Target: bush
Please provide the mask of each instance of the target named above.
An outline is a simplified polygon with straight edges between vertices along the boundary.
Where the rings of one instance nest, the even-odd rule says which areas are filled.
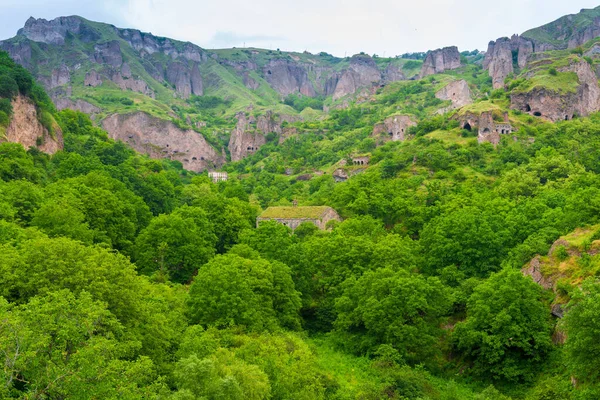
[[[549,74],[552,76],[557,76],[558,72],[557,72],[556,68],[552,67],[549,70]]]

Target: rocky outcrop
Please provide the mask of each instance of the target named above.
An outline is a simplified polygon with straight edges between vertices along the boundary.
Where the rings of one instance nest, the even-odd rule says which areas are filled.
[[[69,68],[63,64],[59,68],[52,71],[52,73],[49,85],[48,85],[51,89],[60,86],[65,85],[69,83],[71,78]]]
[[[252,116],[247,116],[245,112],[236,113],[237,123],[235,129],[232,131],[228,147],[231,155],[231,161],[238,161],[253,153],[266,143],[266,138],[263,132],[260,132],[255,128],[256,124],[256,119]]]
[[[459,80],[451,82],[435,94],[436,98],[445,101],[451,101],[452,104],[449,108],[445,109],[445,112],[449,111],[453,109],[457,109],[469,104],[473,103],[472,95],[468,83],[464,80]]]
[[[122,115],[115,114],[108,117],[102,121],[102,126],[109,134],[112,139],[123,141],[139,152],[147,154],[153,158],[168,158],[182,162],[185,169],[198,172],[219,167],[225,163],[225,157],[209,144],[202,135],[192,130],[181,129],[171,122],[159,119],[142,112]]]
[[[478,142],[481,143],[487,142],[496,145],[500,142],[502,135],[506,135],[515,132],[516,130],[510,123],[507,112],[502,114],[502,121],[498,118],[498,122],[494,117],[494,112],[490,110],[479,113],[466,112],[462,114],[458,114],[453,118],[459,121],[459,126],[463,129],[470,131],[476,130],[478,133]]]
[[[232,131],[228,147],[230,152],[232,161],[238,161],[257,151],[260,147],[266,143],[266,135],[270,133],[282,134],[283,130],[281,125],[284,121],[293,122],[297,119],[295,117],[275,115],[272,111],[268,111],[263,115],[256,117],[247,114],[243,112],[236,114],[237,122],[235,129]],[[288,133],[295,132],[295,130],[287,130]]]
[[[520,110],[533,115],[545,118],[552,121],[569,120],[576,116],[586,116],[593,112],[600,110],[600,88],[595,73],[587,62],[582,60],[569,66],[560,69],[561,72],[573,72],[577,74],[579,82],[577,92],[561,93],[542,88],[537,88],[527,92],[511,94],[511,108]]]
[[[63,149],[64,144],[61,131],[56,123],[52,135],[48,131],[39,121],[38,114],[35,105],[26,97],[19,95],[12,102],[13,113],[11,121],[6,132],[6,140],[10,142],[21,143],[27,150],[31,147],[35,147],[44,152],[51,154]]]
[[[103,82],[100,76],[97,71],[93,70],[90,70],[85,76],[84,82],[84,86],[95,87],[101,85]]]
[[[24,27],[18,33],[36,42],[57,45],[62,45],[65,43],[65,39],[68,33],[76,35],[80,33],[81,21],[80,17],[62,17],[49,21],[42,19],[37,19],[30,17],[26,22]]]
[[[170,83],[175,86],[175,91],[184,98],[186,98],[193,94],[199,96],[203,94],[203,84],[199,69],[197,64],[194,64],[190,69],[189,65],[176,61],[170,63],[167,68],[166,75],[166,80]]]
[[[349,177],[346,171],[342,168],[339,168],[335,170],[332,175],[334,179],[335,182],[338,183],[347,181]]]
[[[522,273],[526,276],[530,276],[534,281],[545,289],[551,289],[555,286],[553,280],[549,277],[545,277],[542,272],[542,266],[539,255],[529,263],[529,265],[522,269]]]
[[[427,55],[422,67],[420,75],[421,78],[431,75],[442,73],[447,70],[453,70],[461,67],[461,63],[460,58],[460,54],[456,45],[451,47],[448,47],[431,51]]]
[[[405,80],[407,79],[405,75],[400,68],[392,64],[389,64],[386,68],[383,73],[383,82],[388,83]]]
[[[308,73],[306,68],[300,64],[293,61],[282,59],[275,59],[268,62],[263,69],[263,75],[265,79],[271,86],[275,90],[283,96],[286,96],[293,93],[300,93],[305,96],[314,97],[316,92],[308,77]]]
[[[349,68],[343,72],[332,77],[326,85],[327,95],[332,94],[333,100],[337,100],[347,95],[355,93],[360,87],[369,87],[382,81],[382,75],[375,62],[369,55],[356,55],[351,58]]]
[[[78,111],[85,113],[89,115],[93,115],[99,113],[101,109],[85,101],[80,99],[74,100],[67,98],[59,98],[54,101],[56,106],[57,110],[70,109]]]
[[[95,63],[100,64],[108,65],[116,68],[120,68],[123,63],[123,59],[120,46],[119,41],[113,40],[107,43],[101,43],[94,46],[94,54],[92,55],[92,59]]]
[[[488,47],[483,64],[483,68],[488,70],[489,74],[492,78],[493,88],[496,89],[504,87],[504,81],[508,75],[514,72],[511,40],[507,38],[502,38],[493,43],[493,41],[488,44]]]
[[[397,116],[392,116],[386,119],[383,123],[377,124],[374,126],[373,135],[378,136],[384,134],[387,140],[398,141],[405,141],[408,130],[411,126],[415,126],[416,124],[409,116],[403,115],[395,115]]]

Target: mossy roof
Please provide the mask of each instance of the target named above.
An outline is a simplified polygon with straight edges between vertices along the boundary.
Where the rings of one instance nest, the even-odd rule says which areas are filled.
[[[272,218],[291,219],[318,219],[322,217],[324,213],[330,209],[330,207],[324,206],[307,206],[297,207],[282,206],[278,207],[269,207],[258,217],[268,219]]]

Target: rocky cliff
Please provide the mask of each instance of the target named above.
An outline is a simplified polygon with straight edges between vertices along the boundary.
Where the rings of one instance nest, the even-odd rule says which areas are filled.
[[[386,118],[383,123],[377,124],[374,126],[373,135],[378,136],[384,135],[385,140],[400,141],[404,141],[407,136],[408,130],[411,126],[415,126],[416,124],[410,116],[402,115],[396,115]]]
[[[451,101],[451,106],[442,110],[444,112],[460,108],[473,102],[472,94],[468,84],[465,80],[459,80],[457,81],[453,81],[438,91],[435,95],[438,99],[445,101]]]
[[[359,88],[364,87],[369,87],[382,82],[382,74],[373,59],[367,55],[356,55],[351,58],[349,67],[344,71],[331,77],[327,85],[331,93],[326,93],[327,95],[332,94],[334,101],[348,95],[356,93]],[[398,75],[390,74],[390,77],[398,77]]]
[[[26,97],[19,95],[12,102],[12,106],[13,112],[10,123],[6,131],[6,140],[10,142],[21,143],[27,150],[31,147],[35,147],[44,152],[51,154],[63,149],[64,144],[61,131],[57,124],[54,124],[52,135],[39,121],[38,114],[35,105]]]
[[[121,115],[113,114],[102,121],[102,127],[108,132],[110,137],[128,144],[138,152],[147,154],[153,158],[167,158],[181,162],[185,169],[198,172],[209,169],[217,168],[223,165],[226,160],[223,154],[215,149],[206,141],[202,135],[192,130],[185,130],[178,127],[171,122],[155,118],[143,112],[137,112],[131,114]]]
[[[575,92],[559,92],[541,87],[525,92],[516,92],[511,94],[511,107],[533,115],[545,118],[552,121],[569,120],[576,116],[586,116],[593,112],[600,110],[600,90],[595,72],[587,61],[582,60],[560,69],[560,72],[574,72],[577,76],[579,84]]]
[[[256,117],[245,112],[240,112],[236,115],[237,123],[235,129],[232,131],[228,147],[231,155],[231,161],[238,161],[256,152],[262,146],[266,143],[266,135],[270,133],[274,133],[282,135],[283,131],[282,124],[284,121],[293,122],[298,119],[290,116],[285,116],[277,115],[270,111],[268,111],[263,115]],[[292,131],[288,130],[286,136],[293,134]]]
[[[493,87],[497,89],[504,86],[504,82],[507,76],[515,71],[515,66],[522,69],[526,67],[529,56],[534,53],[535,45],[533,41],[517,35],[513,35],[510,39],[505,37],[489,43],[483,64],[483,68],[488,70],[493,82]]]
[[[593,9],[583,9],[577,14],[564,16],[552,22],[536,28],[524,32],[522,36],[534,42],[536,52],[558,49],[573,48],[580,46],[594,38],[600,36],[600,6]]]
[[[453,70],[461,67],[460,54],[456,46],[451,47],[448,47],[431,51],[427,55],[423,64],[420,75],[421,78],[430,75],[442,73],[447,70]]]

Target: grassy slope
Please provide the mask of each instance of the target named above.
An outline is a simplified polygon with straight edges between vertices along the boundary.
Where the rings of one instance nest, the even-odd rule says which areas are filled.
[[[593,24],[594,19],[600,16],[600,6],[593,9],[584,9],[581,13],[564,16],[555,21],[537,28],[529,30],[523,33],[522,36],[528,38],[544,43],[548,43],[560,48],[566,48],[569,38],[573,35],[584,30],[589,26]]]

